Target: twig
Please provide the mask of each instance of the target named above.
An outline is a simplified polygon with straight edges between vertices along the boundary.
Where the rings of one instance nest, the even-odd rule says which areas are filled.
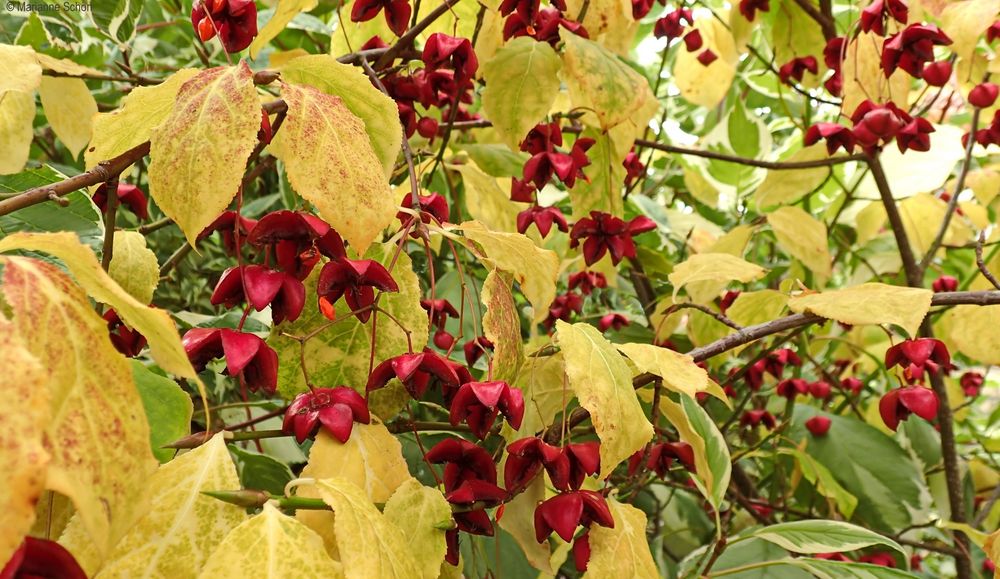
[[[980,232],[977,241],[975,249],[976,263],[978,268],[984,277],[996,288],[1000,291],[1000,281],[990,272],[983,259],[983,246],[985,239],[985,232]]]

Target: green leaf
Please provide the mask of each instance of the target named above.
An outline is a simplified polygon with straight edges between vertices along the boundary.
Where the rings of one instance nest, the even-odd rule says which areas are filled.
[[[145,411],[150,430],[150,442],[154,456],[162,463],[168,462],[177,454],[175,450],[162,447],[167,444],[190,434],[190,423],[193,410],[193,406],[190,396],[174,381],[151,371],[139,361],[132,360],[132,374]]]
[[[914,579],[918,576],[905,570],[882,566],[862,563],[854,563],[840,562],[809,558],[801,558],[788,561],[788,563],[809,571],[815,577],[834,579]]]
[[[895,550],[901,554],[905,555],[903,548],[895,541],[867,529],[844,522],[828,520],[802,520],[766,526],[753,532],[753,536],[769,541],[795,553],[808,554],[851,551],[875,545],[883,545]]]
[[[858,502],[856,497],[844,489],[836,480],[828,469],[807,454],[797,449],[782,448],[778,452],[791,455],[797,460],[803,476],[815,486],[817,492],[835,502],[839,512],[849,519],[853,514]]]
[[[287,465],[267,455],[261,454],[234,446],[230,446],[229,449],[234,461],[243,488],[267,491],[276,495],[283,495],[286,484],[295,477]]]
[[[37,232],[68,231],[76,234],[83,243],[96,250],[103,246],[103,226],[100,213],[87,194],[83,191],[75,191],[64,197],[70,204],[65,207],[53,204],[39,204],[26,207],[8,215],[0,216],[0,236],[6,236],[17,231]],[[0,176],[0,193],[15,193],[60,181],[68,177],[46,165],[36,169],[29,169],[14,175]]]
[[[581,406],[588,410],[600,441],[601,469],[600,478],[606,478],[619,464],[644,446],[653,437],[653,429],[640,404],[632,384],[632,375],[624,360],[612,344],[605,339],[593,326],[583,323],[569,324],[560,320],[556,325],[556,340],[566,360],[566,373],[571,387],[579,400]]]
[[[362,120],[372,146],[387,175],[391,175],[395,162],[400,151],[402,139],[402,129],[399,122],[398,110],[395,102],[373,86],[365,74],[359,67],[346,65],[327,55],[312,55],[296,58],[280,69],[282,78],[288,82],[310,86],[324,93],[339,97],[350,112]]]
[[[712,474],[711,483],[708,487],[709,494],[708,498],[717,506],[721,504],[729,484],[732,468],[729,449],[723,436],[711,418],[699,404],[690,396],[680,395],[681,405],[690,422],[693,429],[704,441],[707,464]]]
[[[488,175],[499,178],[521,177],[524,163],[530,158],[527,154],[519,151],[512,151],[504,145],[498,144],[454,144],[453,148],[466,152],[479,168]]]
[[[129,43],[134,35],[136,25],[142,13],[143,5],[142,0],[102,0],[90,4],[90,17],[99,30],[108,35],[111,39],[121,43]]]
[[[483,73],[486,86],[482,94],[482,106],[499,135],[512,151],[517,151],[520,143],[534,126],[544,120],[559,91],[559,72],[563,64],[554,49],[547,42],[539,42],[530,37],[524,36],[510,41],[489,60],[483,64]]]
[[[807,453],[827,468],[844,488],[858,499],[858,505],[854,515],[855,519],[876,531],[897,532],[911,525],[924,523],[930,520],[931,497],[922,473],[909,455],[892,439],[874,427],[854,418],[825,414],[832,422],[828,435],[819,438],[809,436],[802,423],[821,412],[817,409],[802,404],[796,406],[789,438],[793,440],[808,439]]]

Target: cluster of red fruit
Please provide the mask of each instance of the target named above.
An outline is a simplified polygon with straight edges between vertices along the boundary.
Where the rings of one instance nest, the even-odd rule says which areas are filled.
[[[586,38],[590,37],[581,23],[568,19],[564,14],[567,8],[564,0],[552,0],[549,7],[540,8],[540,0],[503,0],[499,8],[500,14],[506,17],[503,28],[503,37],[505,41],[515,37],[528,36],[540,42],[546,42],[555,47],[560,40],[560,29],[564,29],[571,33]]]

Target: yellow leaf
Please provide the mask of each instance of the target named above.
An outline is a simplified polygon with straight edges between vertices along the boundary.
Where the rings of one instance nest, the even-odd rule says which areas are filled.
[[[436,32],[442,32],[453,36],[472,39],[477,25],[477,18],[480,8],[480,0],[456,0],[448,11],[434,21],[423,33],[424,38]],[[420,3],[417,20],[418,22],[427,17],[432,10],[439,5],[433,2]],[[496,12],[499,8],[499,3],[494,0],[483,0],[482,5]]]
[[[563,77],[568,86],[573,107],[595,112],[598,122],[594,125],[606,130],[624,122],[656,100],[646,79],[601,45],[573,34],[567,34],[564,38],[567,47],[563,57]],[[584,122],[589,122],[585,115]]]
[[[767,289],[753,292],[742,292],[728,309],[725,315],[742,326],[749,326],[767,322],[778,318],[786,308],[788,297],[780,292],[773,290]]]
[[[673,69],[674,81],[683,98],[693,104],[709,108],[715,107],[725,97],[734,79],[739,54],[736,49],[732,35],[724,23],[710,16],[698,16],[693,27],[700,31],[703,41],[704,50],[711,50],[719,57],[707,67],[697,60],[699,52],[678,51]]]
[[[919,257],[928,251],[939,230],[947,212],[947,203],[941,199],[926,193],[921,193],[902,201],[898,204],[900,213],[910,244]],[[959,244],[972,240],[974,232],[959,219],[952,219],[949,223],[949,227],[944,238],[944,243]]]
[[[963,129],[953,125],[933,125],[935,131],[929,135],[931,151],[922,152],[909,150],[904,155],[895,147],[888,147],[878,155],[895,199],[902,199],[922,193],[930,193],[942,186],[953,172],[956,163],[964,158],[964,148],[962,142]],[[869,173],[858,188],[857,197],[879,199],[879,193],[873,179]],[[907,83],[911,79],[907,73]]]
[[[886,220],[887,216],[884,207],[881,202],[876,201],[872,201],[859,211],[855,219],[856,224],[857,242],[860,246],[864,244],[877,236]]]
[[[674,391],[684,393],[693,397],[697,393],[707,389],[709,380],[707,373],[704,369],[696,365],[690,356],[665,348],[648,344],[628,343],[616,345],[618,349],[627,356],[636,365],[640,372],[652,373],[662,378],[664,386]]]
[[[302,48],[296,48],[286,51],[276,51],[271,53],[268,57],[268,61],[271,67],[281,69],[294,59],[302,57],[309,56],[309,52]]]
[[[9,91],[15,91],[30,95],[40,85],[42,74],[42,69],[36,58],[36,53],[29,47],[0,44],[0,96]]]
[[[554,100],[559,88],[558,74],[562,66],[559,56],[548,43],[537,41],[529,37],[520,37],[511,40],[507,45],[499,49],[491,59],[482,65],[486,86],[482,94],[482,104],[487,117],[491,120],[498,134],[511,150],[519,151],[519,144],[536,124],[543,121]]]
[[[766,273],[765,269],[742,259],[726,253],[701,253],[692,256],[683,262],[675,266],[673,271],[669,274],[668,279],[674,287],[673,294],[675,300],[681,288],[692,282],[703,281],[712,281],[725,282],[738,281],[746,283],[760,278]]]
[[[330,54],[335,57],[342,56],[359,50],[366,41],[374,36],[379,36],[384,40],[389,41],[396,36],[389,28],[384,17],[380,14],[374,18],[365,22],[355,23],[350,21],[350,12],[342,9],[338,11],[334,19],[337,23],[335,29],[331,35],[331,41]]]
[[[359,67],[342,64],[329,55],[310,55],[292,60],[281,69],[282,78],[287,82],[310,86],[326,94],[341,97],[344,106],[364,123],[369,141],[384,170],[387,177],[391,176],[395,163],[400,151],[403,133],[399,120],[398,109],[395,102],[373,86],[367,76]]]
[[[166,371],[179,376],[197,381],[199,388],[203,388],[185,352],[173,321],[165,311],[140,303],[118,286],[104,271],[90,248],[82,244],[72,232],[54,233],[15,233],[0,240],[0,253],[17,249],[47,253],[62,260],[78,283],[95,300],[113,307],[129,327],[136,329],[147,338],[153,359]]]
[[[884,39],[872,33],[861,33],[847,46],[842,63],[843,95],[842,111],[848,116],[852,114],[860,103],[868,99],[880,104],[889,101],[900,103],[906,103],[911,77],[901,69],[895,71],[887,81],[881,66],[882,46]]]
[[[401,529],[384,515],[378,511],[362,490],[346,479],[336,477],[319,481],[316,486],[322,499],[333,508],[336,515],[334,524],[337,544],[347,579],[367,579],[377,577],[387,579],[411,579],[420,576],[421,570]]]
[[[363,393],[368,377],[372,330],[372,323],[361,324],[353,315],[347,317],[305,342],[304,356],[309,375],[314,384],[328,386],[347,385]],[[293,323],[285,322],[271,331],[267,342],[278,353],[278,392],[288,399],[307,389],[301,366],[300,342],[285,335],[302,336],[330,323],[319,310],[316,299],[308,300],[301,316]],[[391,273],[399,288],[400,292],[383,294],[378,306],[389,312],[409,330],[413,351],[421,351],[427,342],[427,314],[419,305],[422,294],[419,281],[413,271],[409,256],[402,251]],[[382,314],[373,312],[373,317],[378,316],[377,335],[374,364],[378,364],[387,359],[409,351],[406,333]],[[395,244],[373,246],[365,256],[388,266],[395,252]],[[317,267],[305,281],[307,295],[315,295],[316,284],[321,268]],[[351,311],[342,299],[335,306],[339,315]]]
[[[399,488],[386,503],[383,512],[386,519],[400,528],[408,540],[411,551],[416,559],[420,573],[417,577],[424,579],[437,579],[446,553],[445,531],[441,526],[452,524],[452,513],[450,505],[439,490],[422,485],[417,479],[411,478]]]
[[[512,233],[517,231],[516,221],[517,215],[522,208],[509,199],[509,190],[505,191],[500,184],[500,180],[485,173],[471,159],[468,163],[447,166],[461,173],[465,196],[465,204],[470,216],[491,230]]]
[[[545,475],[539,474],[525,489],[505,505],[503,515],[499,522],[499,526],[510,534],[520,547],[529,564],[543,573],[553,574],[554,570],[550,564],[551,552],[548,540],[540,543],[536,540],[534,528],[534,513],[538,504],[546,498],[546,490]]]
[[[499,3],[487,0],[482,3],[487,7],[484,13],[481,27],[475,42],[474,51],[481,62],[488,62],[504,44],[503,29],[505,17],[501,16],[498,9]],[[476,74],[481,76],[483,71],[481,66]]]
[[[827,279],[832,273],[832,263],[828,248],[827,225],[813,217],[807,212],[797,206],[784,206],[766,215],[779,245],[793,257],[800,261],[817,275]]]
[[[487,311],[482,318],[482,326],[484,334],[494,345],[492,364],[494,379],[512,382],[517,375],[524,358],[520,321],[510,286],[510,282],[497,270],[491,270],[483,284],[480,298]]]
[[[288,106],[288,112],[284,123],[271,145],[272,153],[285,163],[289,181],[297,193],[315,206],[321,217],[331,224],[359,254],[363,254],[395,217],[397,207],[381,164],[372,147],[363,122],[348,109],[341,98],[323,93],[310,87],[283,84],[281,93]]]
[[[60,73],[74,76],[95,75],[99,75],[103,74],[101,71],[81,65],[71,60],[56,58],[43,53],[35,53],[35,57],[38,63],[42,68]]]
[[[933,292],[923,289],[894,286],[878,283],[868,283],[857,286],[833,291],[791,297],[788,301],[788,307],[794,312],[799,313],[808,312],[844,323],[853,325],[893,323],[901,327],[912,336],[916,335],[916,331],[929,309]]]
[[[115,577],[155,577],[172,578],[195,577],[227,534],[247,519],[244,509],[204,495],[201,491],[232,490],[240,488],[240,482],[222,434],[218,433],[208,443],[161,466],[140,490],[142,499],[137,501],[134,521],[127,533],[117,544],[107,562],[96,575],[96,579],[109,579]]]
[[[35,114],[35,107],[33,94],[10,90],[0,94],[0,175],[19,173],[24,167],[28,159],[33,135],[32,125]]]
[[[309,461],[302,473],[302,477],[320,479],[338,476],[347,480],[364,491],[372,503],[385,503],[400,486],[411,478],[399,442],[381,423],[363,424],[354,424],[348,443],[341,443],[322,429],[310,451]],[[300,487],[300,496],[305,488]]]
[[[264,505],[262,512],[239,525],[231,531],[212,553],[198,576],[204,579],[226,578],[239,579],[292,579],[306,577],[321,579],[335,579],[343,577],[341,567],[328,556],[318,535],[297,520],[282,513],[269,503]]]
[[[1000,172],[995,169],[977,169],[969,172],[966,179],[966,186],[972,190],[976,198],[984,207],[990,205],[1000,192]]]
[[[153,294],[159,281],[159,268],[155,254],[146,247],[145,238],[142,234],[132,231],[114,231],[113,256],[109,266],[108,273],[125,291],[139,302],[145,304],[151,303]]]
[[[91,143],[84,155],[86,167],[92,168],[102,161],[113,158],[149,140],[153,129],[162,123],[170,114],[181,86],[200,72],[196,69],[181,69],[167,78],[159,85],[147,87],[136,87],[122,100],[119,109],[106,113],[99,113],[93,120]]]
[[[21,257],[6,257],[3,281],[4,297],[14,313],[13,324],[28,349],[49,372],[50,418],[47,422],[48,448],[52,458],[48,471],[47,487],[71,498],[99,551],[106,552],[123,528],[122,514],[127,510],[130,493],[156,465],[149,444],[149,429],[128,363],[112,346],[104,322],[94,311],[84,293],[71,279],[52,264]]]
[[[1000,364],[1000,349],[996,348],[1000,340],[1000,306],[984,306],[962,305],[954,308],[951,315],[950,338],[960,352],[984,364]]]
[[[990,560],[994,562],[1000,560],[1000,528],[986,537],[983,545],[983,549]],[[1000,569],[994,571],[994,579],[1000,579]]]
[[[582,407],[589,411],[597,434],[601,441],[601,479],[607,477],[617,465],[642,448],[653,437],[653,428],[643,411],[632,385],[632,374],[619,353],[594,327],[584,323],[569,324],[560,320],[556,323],[557,341],[566,360],[566,372],[569,383]]]
[[[302,12],[308,12],[317,6],[317,0],[279,0],[278,4],[269,20],[259,32],[249,46],[250,57],[256,59],[262,48],[280,33],[295,16]]]
[[[240,187],[247,159],[256,144],[261,117],[260,105],[250,70],[244,61],[234,67],[218,67],[201,72],[184,84],[178,92],[172,112],[151,134],[151,160],[149,168],[150,193],[162,211],[176,222],[190,244],[195,245],[197,236],[226,209]],[[293,105],[289,102],[290,112],[278,135],[283,135],[288,130]]]
[[[5,403],[0,410],[0,420],[3,424],[0,434],[0,467],[5,477],[4,485],[0,489],[0,561],[8,561],[31,528],[35,519],[35,509],[46,483],[46,469],[51,457],[44,444],[45,433],[51,416],[47,373],[36,358],[26,349],[16,335],[12,324],[0,317],[0,368],[4,369],[0,382],[0,393]]]
[[[590,0],[582,23],[586,29],[590,38],[615,53],[626,56],[631,48],[635,35],[640,25],[632,15],[632,8],[630,0]],[[581,13],[585,0],[568,0],[566,14],[574,15]]]
[[[646,515],[640,510],[632,506],[609,499],[608,504],[614,519],[614,528],[592,525],[589,537],[591,554],[585,579],[657,579],[660,575],[652,556],[646,534],[647,520]]]
[[[525,400],[525,412],[520,429],[515,432],[505,423],[501,433],[508,442],[528,436],[532,436],[552,424],[556,415],[573,396],[573,392],[569,387],[565,377],[565,364],[561,353],[544,357],[534,356],[527,358],[513,384],[521,390]]]
[[[948,3],[940,15],[941,25],[953,42],[951,49],[960,59],[970,59],[975,51],[977,43],[991,23],[995,21],[1000,8],[1000,0],[965,0]]]
[[[93,119],[98,111],[97,104],[85,82],[76,78],[43,77],[39,90],[40,99],[47,119],[53,131],[75,160],[90,140]]]
[[[831,170],[827,167],[819,167],[810,169],[774,171],[769,171],[767,175],[754,194],[754,199],[759,210],[779,205],[793,204],[818,187],[825,181]],[[787,162],[799,162],[823,159],[829,157],[823,144],[817,144],[812,146],[803,148],[788,157]]]
[[[724,235],[720,237],[705,250],[706,253],[717,253],[728,254],[740,258],[744,255],[747,245],[754,231],[753,227],[746,225],[739,225],[729,231]],[[706,280],[704,281],[695,281],[686,285],[686,290],[692,302],[699,304],[707,304],[717,298],[722,290],[729,284],[731,280]]]
[[[539,248],[527,237],[521,234],[492,231],[476,221],[467,221],[459,226],[467,238],[482,246],[486,256],[486,261],[505,271],[512,273],[519,284],[524,295],[533,307],[533,320],[536,324],[547,316],[549,306],[555,298],[556,290],[555,283],[558,276],[559,258],[555,252]]]

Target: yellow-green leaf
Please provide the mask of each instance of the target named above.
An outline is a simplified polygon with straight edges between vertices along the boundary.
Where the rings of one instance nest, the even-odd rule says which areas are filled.
[[[986,538],[983,544],[983,549],[989,559],[994,562],[1000,559],[1000,529],[998,529],[986,537]],[[1000,579],[1000,571],[994,571],[994,579]]]
[[[614,519],[614,528],[592,525],[589,537],[591,554],[585,579],[657,579],[660,575],[652,556],[646,534],[647,520],[646,515],[640,510],[632,506],[609,499],[608,504]]]
[[[0,368],[4,368],[0,380],[0,393],[5,403],[0,409],[0,420],[3,424],[0,434],[0,464],[5,480],[0,490],[0,561],[8,561],[32,527],[36,517],[36,504],[45,488],[47,466],[51,458],[44,441],[50,417],[50,407],[47,372],[23,345],[16,334],[12,324],[0,317]]]
[[[364,123],[371,145],[382,166],[387,177],[391,175],[400,150],[403,135],[395,102],[373,86],[367,76],[359,67],[342,64],[329,55],[310,55],[294,59],[281,69],[282,78],[288,82],[310,86],[326,94],[340,97],[347,108]]]
[[[800,261],[817,275],[827,278],[832,274],[832,263],[828,248],[827,225],[813,217],[807,212],[797,206],[784,206],[767,215],[768,222],[774,233],[779,245],[793,257]]]
[[[708,253],[717,253],[733,255],[738,258],[742,258],[751,237],[754,232],[754,228],[747,225],[740,225],[733,228],[717,239],[703,252]],[[719,294],[732,280],[716,280],[694,281],[686,285],[686,291],[692,302],[699,304],[708,304],[717,298]]]
[[[347,579],[365,579],[377,577],[387,579],[412,579],[420,576],[421,569],[412,553],[408,539],[400,528],[379,511],[362,490],[346,479],[336,477],[319,481],[316,486],[321,497],[335,512],[335,533],[338,549]]]
[[[601,45],[573,34],[567,34],[564,38],[567,47],[563,57],[563,77],[569,89],[573,107],[595,112],[598,126],[608,129],[624,122],[646,107],[650,101],[656,100],[646,79]]]
[[[468,221],[460,225],[466,237],[480,245],[484,250],[487,262],[491,263],[498,268],[512,273],[519,284],[522,292],[533,307],[533,321],[537,323],[547,316],[549,306],[555,298],[556,290],[555,283],[558,275],[559,259],[555,252],[539,248],[527,237],[521,234],[492,231],[476,221]]]
[[[517,151],[520,143],[534,126],[544,120],[555,99],[560,84],[558,74],[562,66],[559,56],[549,44],[526,36],[513,39],[482,66],[486,87],[482,94],[483,108],[499,135],[511,150]]]
[[[343,577],[340,565],[333,561],[325,551],[320,536],[295,519],[283,514],[271,504],[265,504],[261,513],[244,522],[232,530],[212,553],[198,576],[203,579],[229,578],[234,579],[293,579],[305,577],[320,579],[335,579]]]
[[[93,118],[91,144],[84,153],[85,165],[89,168],[96,166],[99,162],[113,158],[149,140],[153,130],[171,114],[180,87],[200,72],[196,69],[182,69],[167,77],[162,84],[146,87],[136,87],[122,99],[120,107],[116,110],[106,113],[99,113]]]
[[[282,84],[281,94],[288,106],[286,119],[271,145],[273,154],[284,162],[289,181],[297,193],[315,206],[320,216],[332,225],[359,254],[363,254],[395,217],[397,207],[382,165],[373,148],[363,122],[349,110],[341,98],[323,93],[311,87]]]
[[[928,193],[920,193],[902,201],[898,204],[899,212],[913,250],[919,255],[926,253],[935,239],[947,212],[947,205],[945,201]],[[974,239],[974,232],[960,219],[952,219],[943,239],[945,243],[958,245]]]
[[[448,166],[461,174],[464,187],[465,199],[465,206],[470,216],[491,230],[511,233],[517,231],[516,218],[522,207],[509,199],[509,188],[506,192],[501,186],[499,179],[485,173],[480,167],[470,160],[468,163]]]
[[[693,477],[703,495],[715,506],[721,504],[729,484],[731,473],[730,454],[724,438],[710,418],[694,399],[682,394],[679,403],[674,402],[664,395],[660,400],[660,410],[676,429],[681,440],[691,445],[694,453],[696,469]]]
[[[929,309],[933,292],[925,289],[900,287],[877,283],[867,283],[861,285],[833,291],[794,296],[789,299],[788,306],[793,312],[799,313],[808,312],[851,325],[892,323],[901,327],[913,337]]]
[[[510,287],[510,283],[498,270],[492,270],[487,276],[481,291],[481,300],[487,311],[482,318],[482,326],[484,334],[494,345],[492,356],[492,365],[494,379],[510,382],[517,376],[524,358],[519,316]]]
[[[115,309],[128,326],[136,329],[147,338],[153,359],[165,370],[176,375],[197,381],[197,376],[185,352],[173,321],[166,312],[139,302],[120,287],[104,271],[90,248],[82,244],[74,234],[66,232],[54,233],[15,233],[0,240],[0,252],[18,249],[47,253],[63,261],[75,279],[92,298]]]
[[[984,207],[989,205],[1000,193],[1000,172],[995,169],[978,169],[969,172],[966,179],[966,184],[973,192],[979,203]]]
[[[776,62],[785,63],[796,57],[800,57],[816,53],[819,46],[824,46],[826,42],[821,26],[795,2],[782,2],[774,12],[773,38],[774,56]],[[823,61],[819,59],[818,74],[805,73],[802,84],[809,87],[816,87],[827,69]]]
[[[550,562],[552,554],[548,540],[540,543],[536,540],[534,529],[534,513],[538,504],[546,498],[546,482],[545,475],[539,474],[525,489],[505,505],[503,515],[498,523],[500,527],[510,534],[521,548],[529,564],[533,567],[543,572],[551,575],[554,571]]]
[[[399,441],[380,423],[364,424],[356,423],[347,442],[342,444],[322,429],[310,451],[309,461],[302,473],[302,477],[320,479],[338,476],[347,480],[364,491],[372,503],[385,503],[410,476]],[[300,487],[300,494],[306,489]]]
[[[624,210],[622,194],[626,172],[623,163],[633,142],[633,128],[628,124],[622,124],[605,132],[591,127],[584,130],[580,138],[594,138],[594,144],[588,151],[588,156],[591,162],[584,170],[589,180],[579,178],[570,191],[570,196],[574,218],[586,217],[592,211],[599,211],[622,217]]]
[[[850,519],[857,506],[858,501],[856,497],[845,489],[832,474],[829,469],[807,453],[797,448],[783,448],[778,452],[791,455],[797,460],[802,476],[812,484],[818,493],[831,500],[837,506],[837,510],[846,518]]]
[[[194,245],[197,236],[226,209],[240,187],[247,159],[256,144],[261,117],[260,103],[249,67],[242,62],[237,66],[213,68],[199,73],[179,88],[171,114],[150,133],[151,161],[149,167],[150,193],[161,210],[176,222],[190,244]],[[288,127],[292,106],[289,102],[290,113],[278,135],[284,134]]]
[[[959,351],[973,359],[985,364],[1000,364],[1000,348],[996,348],[1000,341],[1000,306],[985,306],[963,305],[955,307],[951,314],[950,337],[952,342]]]
[[[636,365],[640,372],[646,372],[654,374],[662,378],[664,386],[674,391],[684,393],[693,397],[696,393],[707,390],[709,383],[709,379],[706,370],[696,365],[691,357],[666,348],[648,344],[627,343],[617,345],[618,349],[627,356]]]
[[[793,204],[818,187],[825,181],[831,170],[827,167],[818,167],[809,169],[770,171],[754,193],[754,199],[759,210],[779,205]],[[824,159],[829,156],[823,144],[816,144],[799,150],[787,157],[786,162],[800,162]]]
[[[33,133],[32,128],[35,111],[35,107],[33,94],[12,90],[0,93],[0,175],[19,173],[24,167],[28,159]]]
[[[711,50],[719,57],[706,67],[697,60],[699,52],[678,51],[673,69],[674,81],[683,98],[693,104],[709,108],[716,107],[729,90],[734,78],[739,54],[736,49],[733,37],[725,23],[711,17],[705,18],[697,18],[694,27],[702,35],[704,50]]]
[[[48,470],[47,487],[71,498],[99,552],[107,552],[127,522],[122,518],[128,509],[131,491],[156,467],[149,443],[149,428],[128,362],[112,347],[104,321],[94,311],[84,292],[64,273],[50,263],[22,257],[6,257],[2,287],[6,301],[14,313],[13,324],[27,348],[50,373],[48,384],[51,417],[47,422],[48,449],[52,457]]]
[[[317,0],[280,0],[271,18],[258,33],[249,46],[250,57],[256,59],[263,47],[284,30],[287,24],[300,13],[309,11],[317,6]]]
[[[675,299],[679,291],[686,285],[692,282],[705,281],[729,282],[733,281],[748,282],[758,279],[766,273],[765,269],[755,264],[750,263],[738,257],[725,253],[700,253],[692,256],[683,262],[675,266],[673,271],[668,276],[670,283],[674,286],[673,295]]]
[[[9,91],[15,91],[31,95],[39,85],[42,75],[42,69],[37,60],[35,52],[29,47],[0,44],[0,96]]]
[[[417,577],[424,579],[437,579],[446,553],[445,531],[443,527],[452,524],[452,513],[450,505],[439,490],[422,485],[417,479],[411,478],[399,488],[386,503],[383,512],[385,518],[400,528],[408,540],[411,551],[416,559],[420,573]]]
[[[195,577],[227,534],[247,519],[244,509],[204,495],[203,491],[240,489],[240,481],[222,435],[220,432],[200,447],[161,466],[140,490],[141,498],[136,500],[134,520],[127,533],[117,544],[107,562],[96,575],[96,579],[109,579],[115,577],[155,577],[174,578]]]
[[[559,320],[556,325],[556,338],[566,361],[566,372],[569,383],[582,407],[589,411],[597,434],[601,441],[601,478],[607,477],[615,467],[645,445],[653,437],[653,428],[643,411],[632,385],[632,374],[619,353],[593,326],[584,323],[570,324]]]
[[[585,13],[582,23],[590,38],[613,52],[626,56],[633,43],[639,24],[633,16],[631,2],[627,0],[568,0],[566,14],[575,15]],[[587,5],[586,11],[582,13],[583,5]]]
[[[742,292],[727,310],[726,315],[735,322],[743,326],[749,326],[767,322],[778,318],[786,308],[788,297],[784,294],[775,290],[766,289],[752,292]]]
[[[109,266],[108,273],[125,291],[139,302],[145,304],[151,303],[153,294],[158,284],[159,278],[159,268],[155,254],[146,247],[145,237],[140,233],[132,231],[114,231],[113,256]]]
[[[573,393],[566,381],[564,360],[561,353],[543,357],[535,356],[527,358],[513,384],[522,391],[525,401],[525,412],[520,429],[515,432],[505,423],[502,432],[505,438],[509,441],[533,435],[551,424],[555,416],[572,397]]]
[[[368,378],[372,323],[362,324],[353,316],[348,316],[306,342],[304,356],[309,375],[314,384],[326,386],[347,385],[363,393]],[[300,342],[285,335],[302,336],[330,323],[319,310],[316,299],[309,299],[299,319],[292,323],[283,323],[272,330],[267,343],[276,350],[279,358],[278,391],[288,399],[307,389],[300,363]],[[413,350],[420,351],[427,342],[427,314],[420,306],[421,292],[419,281],[413,271],[409,256],[402,251],[391,273],[399,288],[399,293],[385,293],[379,301],[379,307],[385,309],[410,331]],[[407,336],[397,325],[380,313],[373,313],[373,317],[379,316],[374,364],[378,364],[386,359],[408,352]],[[374,245],[365,256],[388,266],[394,253],[395,245]],[[307,295],[314,295],[320,268],[317,267],[311,276],[305,280]],[[346,314],[350,309],[342,299],[335,304],[338,314]]]

